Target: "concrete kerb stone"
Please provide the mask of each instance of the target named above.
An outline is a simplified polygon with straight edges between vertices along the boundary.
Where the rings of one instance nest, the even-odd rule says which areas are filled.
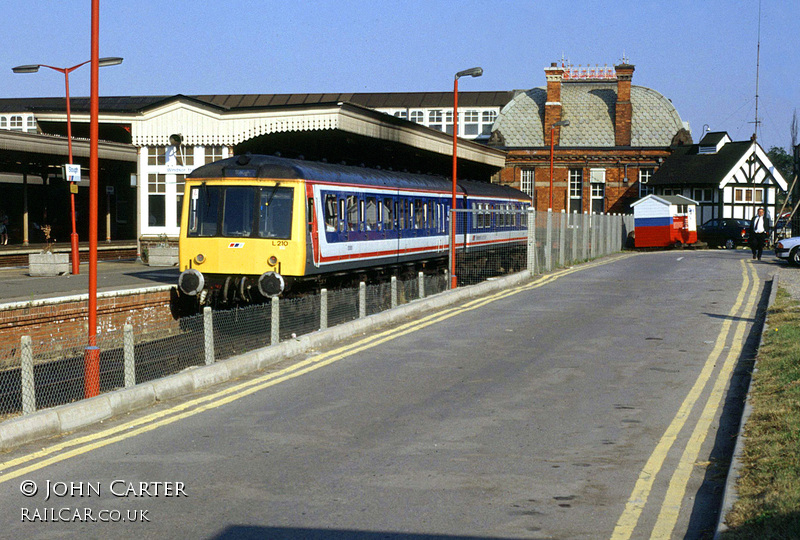
[[[752,377],[757,371],[757,355],[750,382],[747,390],[745,403],[737,434],[737,438],[725,483],[723,497],[714,538],[716,540],[729,528],[725,523],[725,518],[732,508],[738,498],[736,486],[743,464],[742,460],[745,442],[744,427],[752,412],[751,393]],[[773,274],[771,289],[767,309],[773,305],[776,297],[778,286],[778,274]],[[759,345],[759,351],[763,345],[764,337],[768,332],[769,328],[765,318]]]
[[[408,303],[396,308],[300,337],[224,360],[209,366],[193,367],[176,374],[128,388],[109,392],[96,397],[60,406],[3,422],[0,426],[0,450],[7,450],[43,438],[55,436],[91,425],[99,421],[149,406],[157,402],[176,398],[268,367],[282,360],[326,347],[377,327],[401,322],[423,313],[517,285],[531,279],[530,273],[525,271],[516,274],[457,289]]]

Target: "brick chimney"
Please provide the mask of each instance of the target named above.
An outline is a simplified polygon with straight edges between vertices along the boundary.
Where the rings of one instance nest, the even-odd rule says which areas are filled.
[[[558,67],[557,63],[553,62],[550,67],[545,68],[547,84],[547,98],[545,106],[544,123],[544,142],[549,146],[550,136],[550,131],[552,124],[561,120],[562,113],[561,94],[561,87],[564,70],[562,67]],[[560,127],[556,127],[554,131],[554,140],[556,145],[559,145],[560,135]]]
[[[631,93],[631,81],[635,66],[626,63],[615,66],[615,70],[617,78],[617,98],[615,110],[615,146],[631,146],[631,122],[632,116]]]

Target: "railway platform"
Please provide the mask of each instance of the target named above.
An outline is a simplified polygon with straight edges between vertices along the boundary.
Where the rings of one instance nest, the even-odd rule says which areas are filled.
[[[0,305],[17,302],[81,295],[88,293],[89,263],[81,262],[79,275],[66,274],[52,277],[33,277],[29,275],[27,266],[16,266],[0,267]],[[150,267],[132,258],[111,260],[99,260],[97,270],[98,281],[97,286],[99,293],[129,289],[143,289],[160,286],[177,284],[179,272],[177,267]],[[0,261],[4,257],[0,253]]]
[[[27,267],[28,254],[41,252],[45,247],[45,243],[32,243],[28,245],[16,244],[0,245],[0,269],[20,267]],[[137,256],[137,245],[135,240],[117,240],[109,242],[103,241],[98,242],[98,260],[135,260]],[[82,263],[88,262],[90,246],[88,241],[79,242],[79,255]],[[71,247],[69,242],[60,242],[52,245],[52,251],[58,253],[71,253]]]

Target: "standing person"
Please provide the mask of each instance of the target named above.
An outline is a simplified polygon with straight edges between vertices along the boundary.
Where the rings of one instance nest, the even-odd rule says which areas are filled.
[[[0,211],[0,244],[4,245],[8,245],[8,218],[4,211]]]
[[[753,255],[753,259],[761,260],[762,252],[768,237],[770,229],[769,219],[765,214],[764,208],[759,208],[756,215],[751,222],[750,229],[750,234],[749,238]]]

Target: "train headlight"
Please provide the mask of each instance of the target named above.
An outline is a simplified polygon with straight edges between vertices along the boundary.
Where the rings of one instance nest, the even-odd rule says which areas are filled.
[[[268,260],[268,264],[271,266],[273,266],[277,265],[278,261],[277,257],[273,255],[274,256],[270,256]]]
[[[195,269],[187,269],[181,273],[178,279],[178,287],[182,293],[190,296],[194,296],[201,292],[204,288],[204,277],[202,273]]]
[[[202,254],[197,254],[194,259],[194,260],[197,264],[201,264],[205,262],[206,259],[204,255],[201,253]]]
[[[258,289],[262,296],[271,298],[277,296],[283,292],[285,285],[283,277],[276,272],[270,271],[261,275],[258,280]]]

